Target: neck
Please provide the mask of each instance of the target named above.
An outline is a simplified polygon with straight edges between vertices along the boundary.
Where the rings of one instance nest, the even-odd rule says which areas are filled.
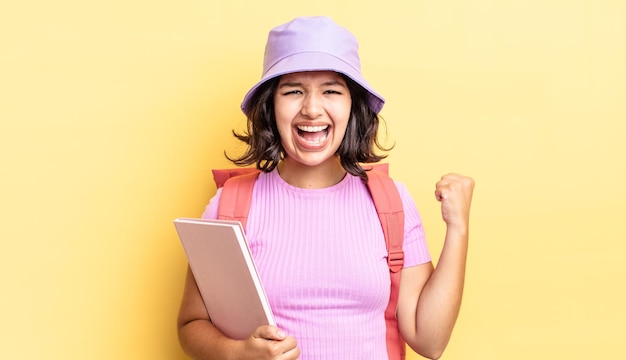
[[[308,166],[285,158],[278,166],[278,171],[282,179],[289,184],[296,187],[303,188],[317,189],[330,187],[340,182],[345,177],[346,173],[342,166],[338,157],[335,157],[323,163],[315,166]]]

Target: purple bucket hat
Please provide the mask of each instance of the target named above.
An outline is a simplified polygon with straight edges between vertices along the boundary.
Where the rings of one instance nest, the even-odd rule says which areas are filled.
[[[287,23],[274,28],[270,31],[266,44],[262,76],[261,80],[250,89],[244,98],[241,108],[246,115],[250,109],[250,100],[259,86],[270,79],[289,73],[308,71],[319,71],[330,70],[346,75],[368,91],[368,105],[377,115],[382,108],[385,101],[383,97],[376,93],[362,75],[360,61],[358,53],[358,42],[354,35],[344,28],[338,25],[328,17],[298,17]]]

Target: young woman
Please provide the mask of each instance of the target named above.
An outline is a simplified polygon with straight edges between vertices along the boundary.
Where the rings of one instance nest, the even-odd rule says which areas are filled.
[[[361,75],[357,41],[351,33],[326,17],[302,17],[277,27],[270,32],[266,46],[263,77],[245,96],[241,107],[248,119],[248,132],[235,135],[249,146],[241,157],[230,159],[238,165],[256,165],[262,172],[255,184],[246,231],[252,251],[278,326],[260,326],[245,340],[231,340],[212,325],[192,274],[189,270],[178,321],[180,344],[194,359],[387,359],[384,312],[390,295],[385,243],[375,208],[366,185],[367,173],[359,164],[376,162],[385,157],[376,153],[381,147],[377,140],[379,113],[385,101]],[[403,247],[405,258],[401,276],[397,312],[400,334],[411,348],[428,358],[438,358],[446,347],[459,311],[463,288],[468,239],[469,213],[474,183],[472,179],[458,174],[447,174],[436,184],[435,197],[441,204],[443,219],[447,226],[445,244],[436,269],[432,265],[418,211],[409,193],[401,183],[395,182],[403,203],[405,218]],[[216,218],[220,195],[219,190],[207,207],[203,218]]]

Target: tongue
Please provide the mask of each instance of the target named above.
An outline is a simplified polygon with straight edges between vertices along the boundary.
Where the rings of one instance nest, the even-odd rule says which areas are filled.
[[[322,131],[318,132],[300,132],[300,136],[306,141],[315,143],[323,141],[326,135],[326,131]]]

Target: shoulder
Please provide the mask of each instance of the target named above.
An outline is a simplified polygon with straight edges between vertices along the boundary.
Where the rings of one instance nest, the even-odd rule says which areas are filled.
[[[202,215],[201,218],[206,219],[217,219],[218,215],[218,211],[219,203],[221,196],[222,192],[222,188],[218,188],[216,192],[212,198],[211,198]]]
[[[394,179],[394,183],[402,201],[405,218],[406,222],[412,226],[421,226],[422,222],[421,216],[419,212],[418,207],[412,195],[407,187],[403,182]]]
[[[206,207],[202,217],[206,219],[216,219],[218,216],[220,201],[225,197],[228,199],[232,200],[233,192],[239,192],[239,196],[253,196],[257,189],[258,188],[262,189],[268,185],[276,181],[274,171],[269,173],[261,172],[249,172],[238,173],[222,181],[222,187],[218,188]],[[226,190],[227,195],[223,194]]]
[[[412,195],[404,183],[400,182],[401,181],[394,180],[394,183],[402,200],[406,207],[407,204],[411,206],[415,207],[415,203]]]
[[[406,203],[413,204],[413,199],[408,189],[403,182],[397,180],[382,172],[377,171],[373,171],[369,174],[373,175],[369,177],[370,181],[376,181],[379,183],[376,185],[386,187],[390,184],[394,184],[397,191],[402,201],[406,207]]]

